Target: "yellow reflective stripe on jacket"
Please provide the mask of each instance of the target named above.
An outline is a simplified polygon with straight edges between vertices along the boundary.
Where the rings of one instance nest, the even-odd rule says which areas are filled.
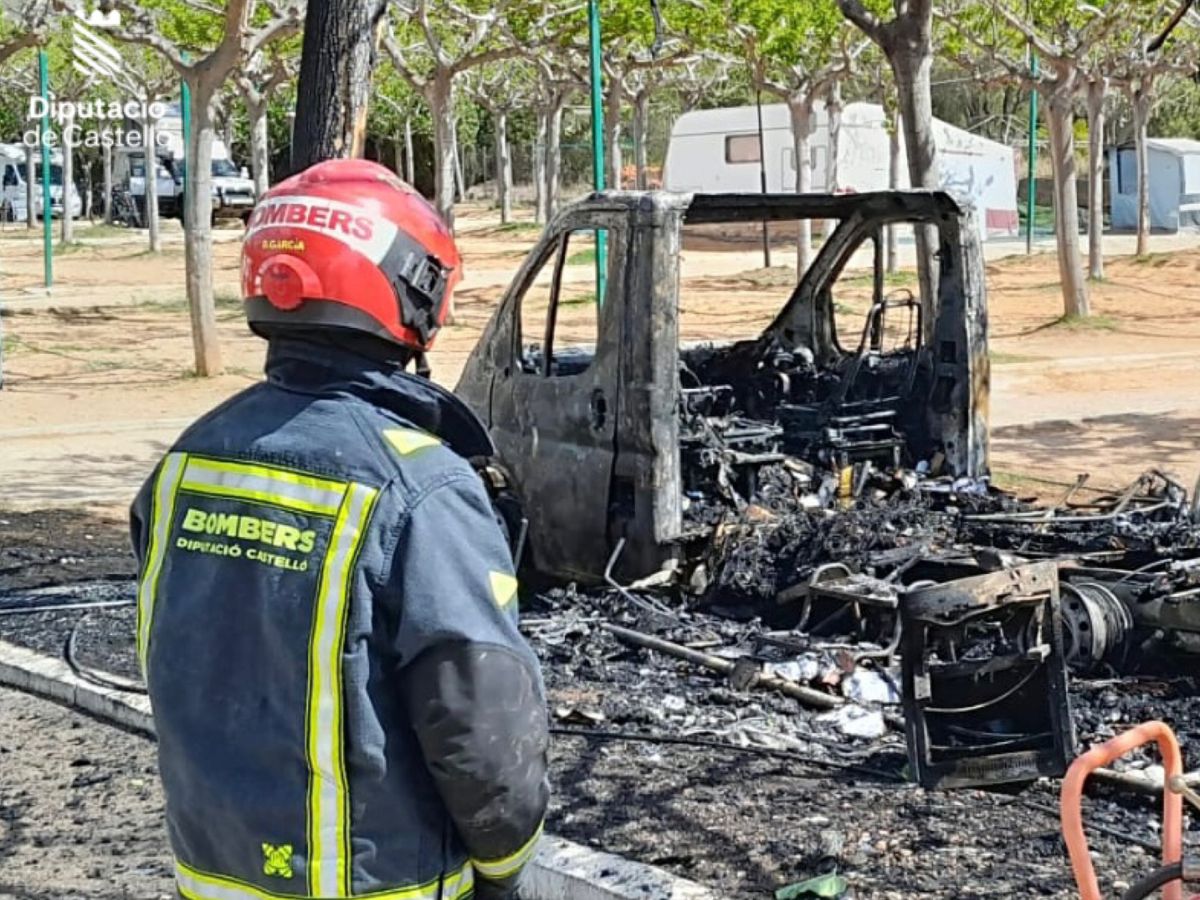
[[[309,687],[307,724],[310,779],[308,795],[309,889],[314,895],[325,898],[350,897],[348,791],[345,768],[342,675],[342,655],[346,615],[351,587],[350,577],[378,491],[356,484],[349,485],[338,513],[320,580],[309,650]]]
[[[301,512],[325,516],[336,515],[345,492],[346,484],[263,465],[193,458],[188,461],[182,485],[182,489],[198,493],[241,499],[274,505]]]
[[[533,836],[519,849],[508,856],[495,860],[488,861],[472,860],[473,868],[483,877],[494,880],[502,880],[515,874],[531,859],[535,852],[543,831],[544,823],[538,826]]]
[[[184,453],[171,453],[164,459],[154,486],[149,539],[146,557],[138,588],[137,626],[136,631],[138,656],[144,679],[146,674],[150,630],[158,581],[169,544],[169,532],[174,513],[175,498],[188,458]]]
[[[311,900],[307,895],[270,892],[239,880],[201,872],[176,860],[175,869],[176,887],[187,900]],[[421,885],[355,895],[356,900],[461,900],[473,893],[474,879],[471,865],[467,864],[443,877]]]

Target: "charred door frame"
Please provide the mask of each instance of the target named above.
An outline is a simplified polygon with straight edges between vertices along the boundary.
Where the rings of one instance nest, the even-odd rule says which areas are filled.
[[[621,396],[619,319],[628,265],[629,223],[624,208],[590,204],[568,210],[547,229],[507,294],[484,337],[493,341],[489,393],[489,429],[520,497],[533,537],[529,546],[535,568],[567,577],[593,579],[602,571],[610,551],[604,539],[618,438],[615,411]],[[550,372],[552,347],[547,337],[556,323],[557,311],[550,306],[542,335],[542,359],[537,374],[522,370],[521,303],[545,265],[554,266],[550,303],[558,303],[560,279],[564,269],[563,242],[571,233],[604,229],[608,232],[609,262],[607,298],[597,311],[598,333],[592,361],[582,373],[555,375]],[[469,365],[460,387],[468,396],[479,391],[477,372]]]

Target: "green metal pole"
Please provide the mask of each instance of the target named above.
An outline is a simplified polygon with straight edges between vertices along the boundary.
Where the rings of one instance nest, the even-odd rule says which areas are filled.
[[[1035,215],[1036,191],[1037,136],[1038,112],[1038,94],[1035,88],[1030,95],[1029,130],[1028,144],[1027,197],[1026,248],[1027,255],[1032,253]],[[1031,67],[1035,77],[1038,72],[1039,64],[1037,56],[1033,54],[1031,60]]]
[[[1026,229],[1026,255],[1032,254],[1036,204],[1036,180],[1038,104],[1038,95],[1036,87],[1031,88],[1028,130],[1027,166]],[[1039,70],[1039,61],[1035,50],[1031,41],[1029,48],[1029,59],[1031,71],[1036,82]],[[1025,17],[1027,21],[1032,21],[1032,0],[1026,0]]]
[[[189,86],[185,79],[181,84],[181,126],[184,152],[181,170],[183,178],[183,191],[181,212],[186,209],[187,197],[187,161],[190,150],[191,122],[191,94]],[[188,61],[187,54],[183,54],[184,62]],[[147,150],[147,159],[152,151]],[[186,213],[181,214],[186,218]]]
[[[44,49],[38,53],[40,91],[46,112],[42,116],[41,127],[42,202],[43,229],[44,283],[47,290],[53,286],[53,253],[51,188],[50,190],[51,161],[48,137],[50,133],[49,100],[49,79],[48,56]],[[63,184],[64,215],[70,215],[67,187]],[[30,209],[26,214],[33,214]]]
[[[590,51],[593,171],[594,186],[596,191],[603,191],[605,187],[605,155],[604,151],[601,52],[601,30],[599,0],[588,0]],[[607,233],[599,229],[596,233],[596,298],[598,304],[603,304],[606,292],[607,264]]]

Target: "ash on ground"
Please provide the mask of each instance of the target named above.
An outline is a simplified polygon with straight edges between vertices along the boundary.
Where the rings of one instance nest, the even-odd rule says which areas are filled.
[[[849,880],[854,897],[1075,896],[1057,821],[1057,781],[1042,779],[1004,791],[927,791],[909,782],[895,655],[886,654],[887,623],[833,621],[822,635],[795,630],[761,615],[763,601],[777,619],[795,618],[800,601],[777,602],[796,580],[804,585],[835,555],[853,576],[880,577],[930,553],[962,554],[962,509],[978,515],[999,515],[986,495],[904,490],[860,499],[836,516],[816,515],[810,520],[751,532],[766,550],[731,542],[725,550],[746,577],[736,603],[714,603],[715,589],[554,589],[523,598],[523,629],[542,660],[555,736],[552,753],[554,795],[548,828],[567,838],[657,865],[710,886],[723,898],[764,898],[785,885],[836,869]],[[1178,731],[1190,769],[1200,765],[1200,705],[1194,676],[1170,664],[1138,676],[1101,662],[1090,675],[1071,679],[1071,713],[1081,747],[1149,718],[1163,718]],[[88,669],[135,676],[132,612],[129,606],[0,615],[0,638],[59,654],[74,629],[77,662]],[[1153,799],[1097,786],[1084,804],[1092,843],[1104,887],[1125,885],[1153,867],[1159,813]],[[32,529],[8,516],[6,559],[38,563],[36,578],[23,571],[0,572],[0,592],[9,607],[19,600],[61,603],[47,558],[76,558],[101,532],[112,549],[125,539],[117,523],[57,519],[54,528]],[[132,598],[132,568],[109,572],[106,558],[99,580],[80,572],[76,596],[100,602]],[[613,625],[734,665],[733,675],[618,640]],[[825,710],[737,676],[737,662],[754,661],[754,674],[788,681],[837,700],[838,708]],[[1130,771],[1154,764],[1145,756],[1128,761]]]

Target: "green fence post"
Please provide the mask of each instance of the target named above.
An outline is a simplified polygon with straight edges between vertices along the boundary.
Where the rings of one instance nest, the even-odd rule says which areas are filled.
[[[44,48],[38,54],[40,92],[45,110],[41,122],[42,202],[44,261],[44,284],[48,290],[53,284],[52,206],[50,184],[50,154],[48,138],[50,133],[49,98],[49,79],[48,56]],[[64,215],[70,215],[67,186],[63,184]],[[32,210],[28,210],[26,214],[32,214]]]
[[[593,174],[595,191],[605,190],[602,86],[601,57],[601,28],[599,8],[599,0],[588,0],[590,51]],[[607,232],[599,229],[596,233],[596,304],[603,304],[606,291],[607,267]]]

